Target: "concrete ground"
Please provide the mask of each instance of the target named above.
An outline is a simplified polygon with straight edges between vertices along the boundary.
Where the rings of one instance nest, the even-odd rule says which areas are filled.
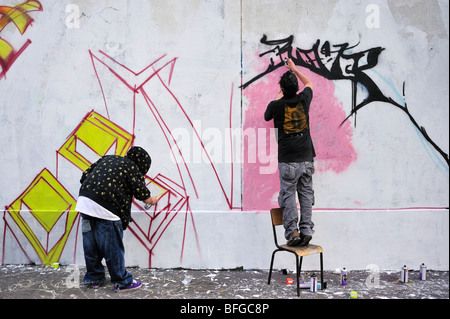
[[[192,299],[200,300],[211,299],[257,300],[280,299],[348,299],[351,291],[356,291],[359,299],[449,299],[449,272],[427,270],[427,281],[420,281],[418,271],[410,271],[408,283],[399,282],[400,271],[382,271],[376,274],[365,271],[348,271],[348,286],[340,286],[340,273],[325,271],[324,280],[327,284],[327,288],[314,293],[302,288],[300,298],[296,294],[296,285],[287,285],[286,278],[295,278],[295,273],[278,270],[274,270],[270,286],[267,284],[268,270],[202,270],[129,268],[135,279],[142,281],[143,285],[138,290],[119,293],[113,292],[113,284],[108,280],[106,285],[97,289],[87,288],[82,285],[85,268],[71,265],[57,268],[28,265],[2,265],[0,269],[0,299]],[[301,281],[309,281],[312,271],[303,271]]]

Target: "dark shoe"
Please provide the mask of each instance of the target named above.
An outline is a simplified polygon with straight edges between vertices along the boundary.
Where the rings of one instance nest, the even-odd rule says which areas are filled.
[[[98,289],[100,287],[104,286],[106,283],[106,279],[102,279],[102,280],[94,282],[90,282],[86,283],[85,284],[86,287],[94,289]]]
[[[138,288],[143,284],[139,281],[133,280],[133,282],[129,285],[126,287],[120,288],[119,285],[116,284],[114,287],[114,291],[117,292],[121,292],[133,290]]]
[[[299,245],[300,246],[307,246],[311,240],[312,238],[312,236],[308,235],[300,235],[301,241]]]
[[[301,243],[301,239],[299,234],[297,230],[295,230],[292,234],[290,238],[287,242],[287,245],[290,246],[297,246]]]

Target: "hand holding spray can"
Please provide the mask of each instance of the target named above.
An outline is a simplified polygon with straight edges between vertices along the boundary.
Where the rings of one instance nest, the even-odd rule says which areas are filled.
[[[427,268],[423,262],[420,267],[420,274],[419,276],[420,280],[424,280],[422,281],[426,280],[426,272]]]
[[[347,286],[347,278],[348,280],[347,271],[345,267],[344,267],[341,272],[341,277],[340,282],[342,286]]]
[[[148,211],[150,208],[157,204],[158,200],[157,197],[150,197],[149,200],[150,198],[150,203],[147,203],[143,202],[145,203],[144,208],[144,209]]]

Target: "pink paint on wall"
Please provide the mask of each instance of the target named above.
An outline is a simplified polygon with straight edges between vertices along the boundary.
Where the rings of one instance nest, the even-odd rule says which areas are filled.
[[[340,173],[346,170],[357,157],[352,141],[353,132],[350,121],[345,122],[342,126],[339,126],[346,117],[342,102],[335,97],[335,87],[333,82],[306,69],[301,69],[303,73],[307,75],[314,84],[314,95],[310,110],[310,119],[311,133],[317,155],[315,159],[316,174],[322,172],[330,170]],[[264,211],[278,206],[279,179],[277,170],[274,174],[261,174],[260,168],[267,166],[267,163],[261,163],[256,155],[256,163],[249,163],[246,159],[247,154],[258,151],[257,146],[244,140],[243,189],[243,211],[251,210]],[[281,76],[287,69],[278,69],[244,89],[244,95],[247,100],[248,108],[245,112],[245,118],[243,127],[244,133],[248,129],[273,128],[273,121],[265,122],[264,113],[269,102],[275,98],[279,90],[279,80]],[[270,145],[267,139],[265,152],[269,154]],[[271,143],[275,143],[275,136],[271,136]],[[270,156],[277,158],[277,151]]]

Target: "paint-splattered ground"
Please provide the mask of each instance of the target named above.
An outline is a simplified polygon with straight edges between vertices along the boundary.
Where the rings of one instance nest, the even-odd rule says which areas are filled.
[[[0,267],[0,299],[132,299],[267,299],[348,299],[350,292],[355,290],[358,294],[358,299],[449,299],[449,271],[427,271],[427,281],[420,281],[418,271],[411,271],[409,283],[403,283],[399,281],[400,271],[382,271],[375,277],[365,271],[350,271],[348,277],[348,285],[344,287],[340,285],[340,275],[335,272],[324,272],[324,280],[327,284],[327,288],[316,293],[311,292],[307,289],[301,289],[301,295],[297,298],[295,285],[286,285],[286,279],[290,277],[295,278],[295,274],[291,273],[285,274],[279,270],[274,271],[271,284],[267,284],[268,270],[195,270],[173,269],[147,269],[135,268],[127,269],[138,279],[144,283],[139,290],[120,293],[115,293],[111,281],[99,289],[85,288],[82,284],[82,279],[85,271],[84,267],[63,266],[57,269],[26,265],[5,265]],[[302,281],[308,280],[313,272],[302,272]]]

